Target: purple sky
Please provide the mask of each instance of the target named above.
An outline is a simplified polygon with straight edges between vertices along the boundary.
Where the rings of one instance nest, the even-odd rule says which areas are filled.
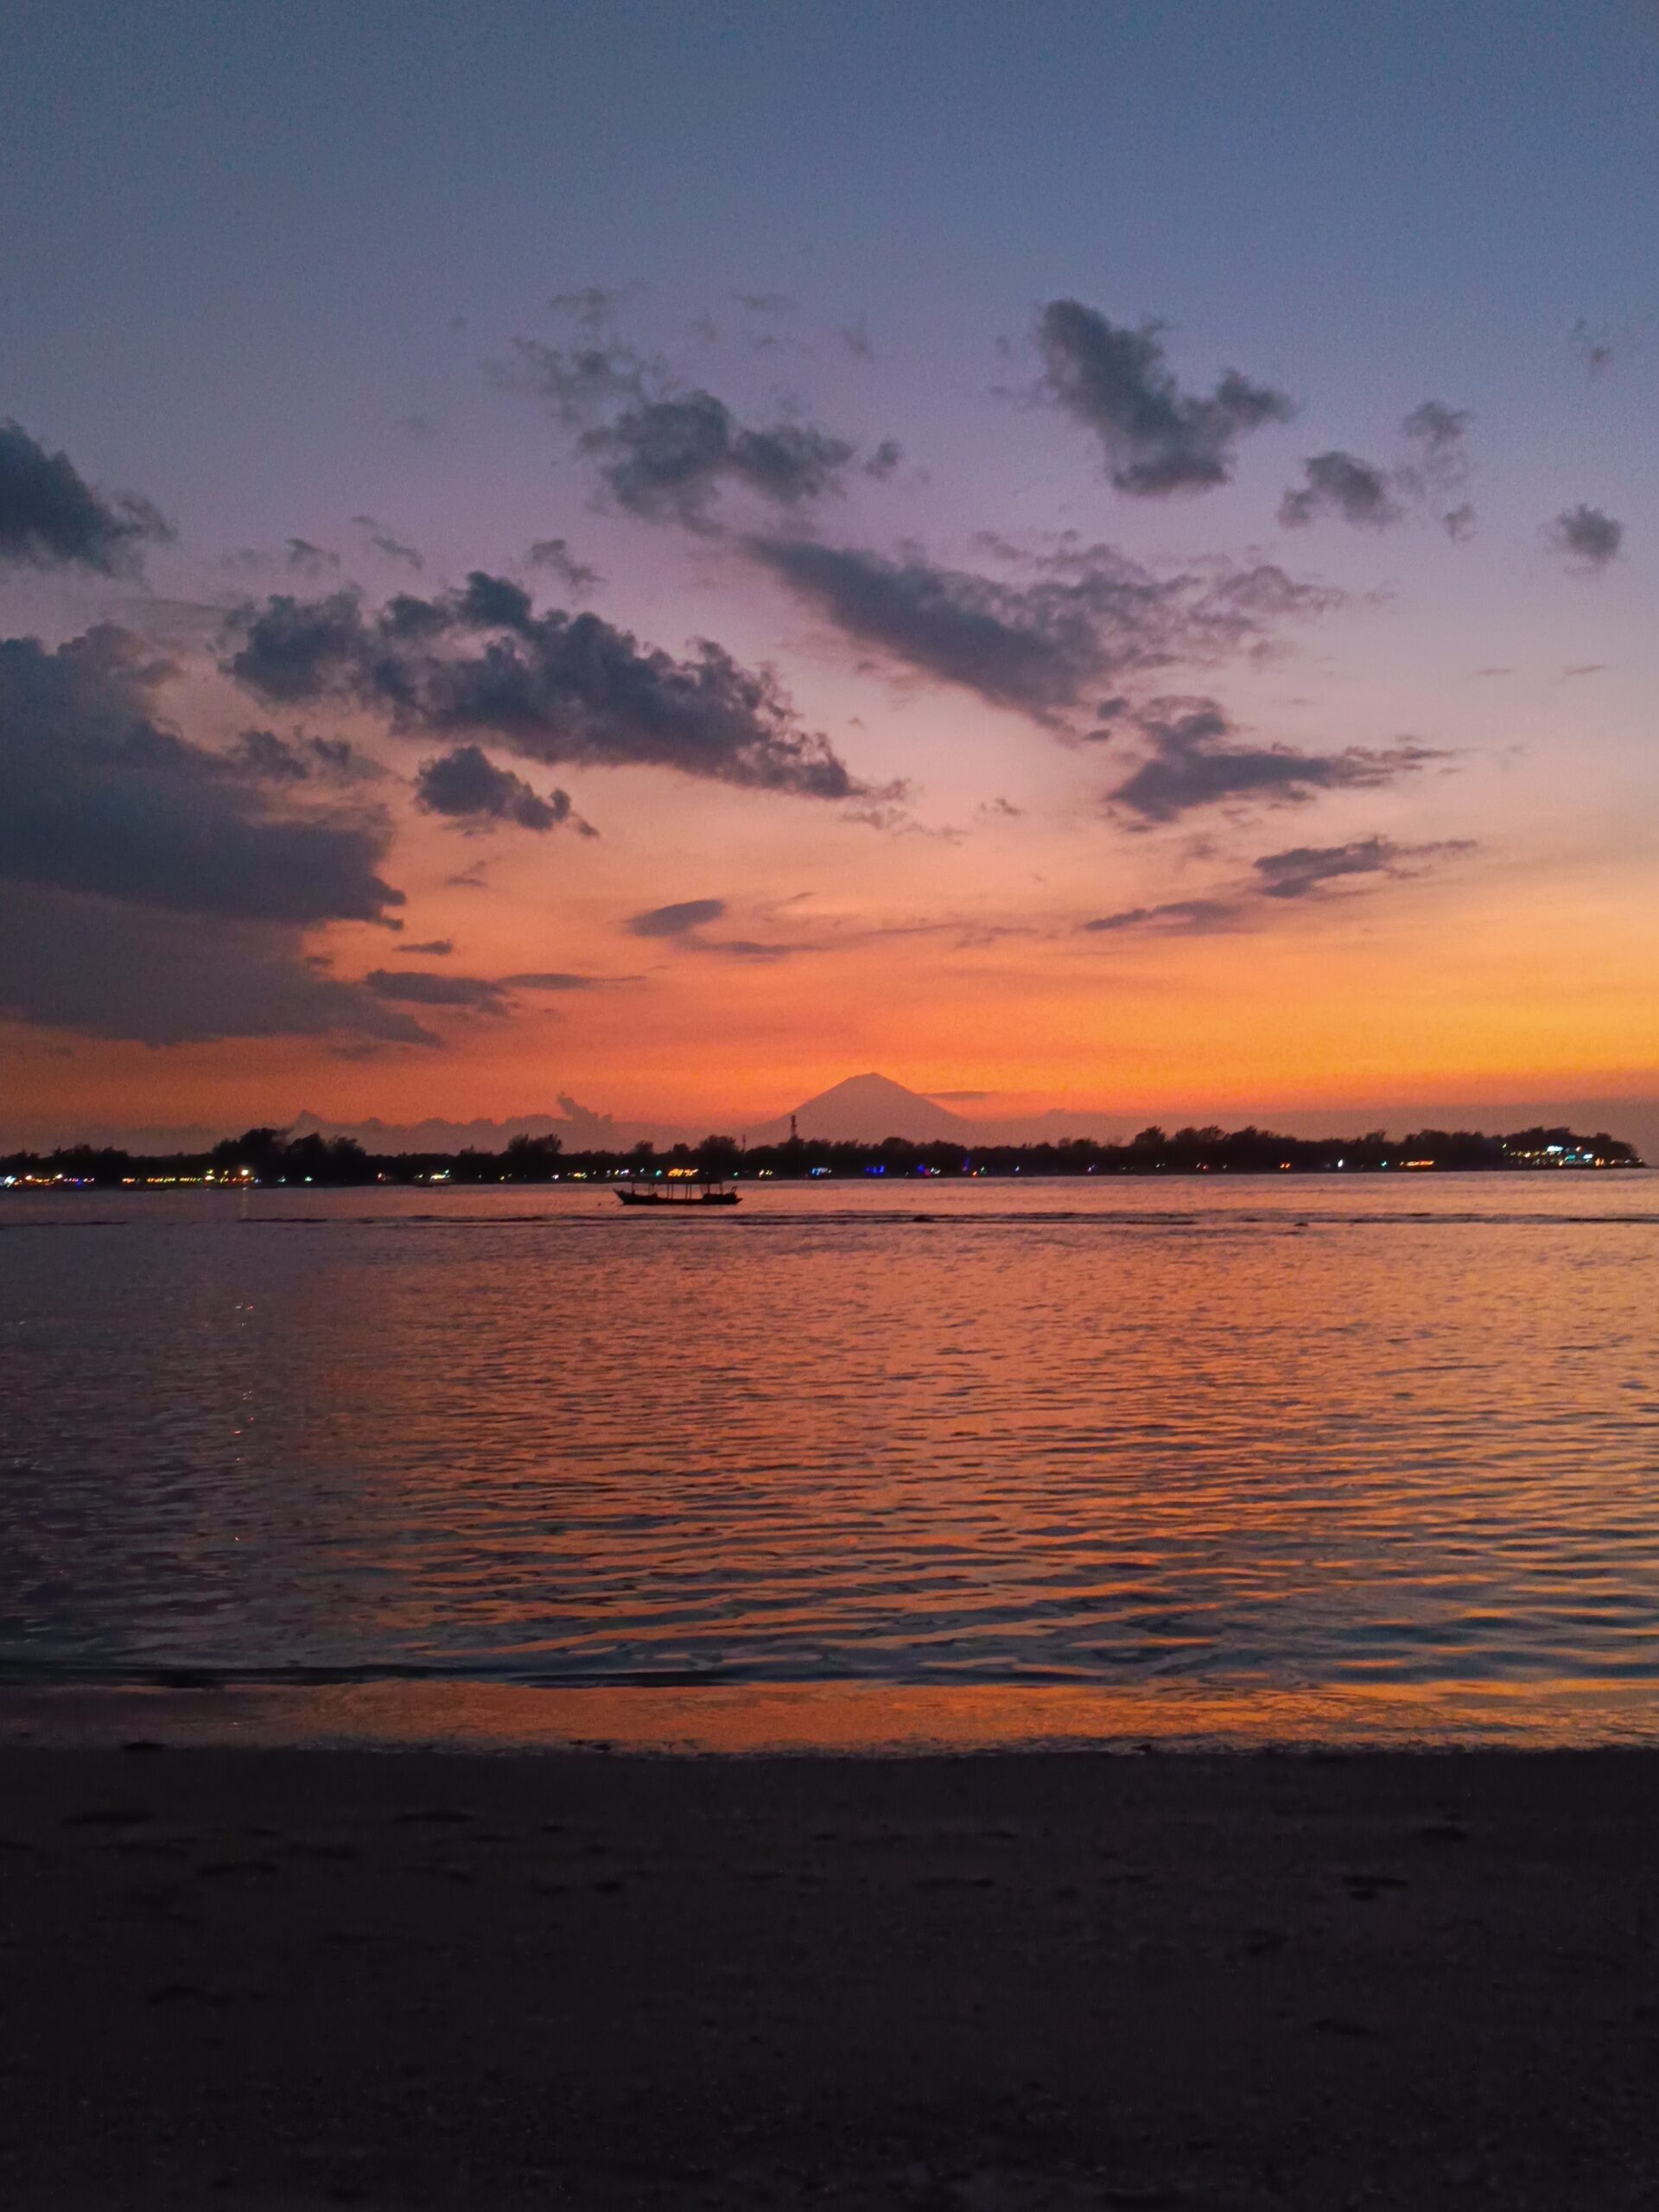
[[[57,0],[15,11],[0,92],[0,198],[9,212],[0,355],[0,1137],[149,1122],[538,1112],[564,1092],[638,1121],[757,1120],[863,1066],[997,1113],[1409,1117],[1427,1106],[1610,1100],[1638,1134],[1657,1095],[1653,412],[1659,363],[1659,15],[1630,4],[1180,10],[1137,6],[93,6]]]

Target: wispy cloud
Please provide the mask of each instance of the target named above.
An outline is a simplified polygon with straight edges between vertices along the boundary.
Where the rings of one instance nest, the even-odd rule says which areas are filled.
[[[1310,753],[1281,744],[1262,745],[1243,740],[1214,699],[1174,697],[1158,700],[1123,718],[1136,730],[1146,749],[1139,765],[1107,793],[1109,804],[1140,827],[1171,823],[1192,811],[1226,804],[1275,806],[1304,803],[1319,791],[1340,789],[1371,789],[1390,783],[1446,756],[1440,751],[1408,741],[1383,748],[1349,747],[1328,753]]]
[[[507,1012],[508,997],[501,984],[487,979],[430,970],[378,969],[371,970],[364,978],[365,987],[378,998],[435,1010],[463,1011],[499,1015]]]
[[[1241,911],[1240,901],[1208,899],[1193,899],[1128,908],[1083,922],[1079,926],[1084,933],[1110,933],[1143,930],[1171,934],[1204,934],[1217,932],[1235,926]]]
[[[673,903],[633,914],[625,925],[635,936],[648,938],[678,938],[725,916],[728,903],[720,898],[705,898]]]
[[[1301,899],[1336,881],[1352,879],[1400,880],[1415,876],[1427,862],[1465,855],[1475,849],[1472,840],[1450,840],[1402,844],[1376,834],[1335,846],[1294,848],[1260,857],[1253,864],[1264,896],[1280,899]]]
[[[1173,664],[1205,664],[1270,645],[1284,624],[1339,604],[1341,594],[1294,580],[1273,563],[1211,562],[1160,576],[1109,545],[1071,545],[1033,557],[991,540],[988,548],[1026,572],[1014,576],[964,570],[936,563],[917,548],[895,556],[804,538],[750,537],[744,544],[751,557],[849,637],[920,673],[971,691],[988,702],[1056,723],[1099,687]]]
[[[370,544],[387,560],[407,568],[417,574],[423,571],[424,565],[423,556],[417,549],[395,537],[386,527],[368,514],[359,514],[352,518],[353,525],[362,530],[368,535]]]
[[[594,568],[575,558],[565,537],[557,537],[538,539],[529,547],[524,556],[524,566],[531,570],[555,575],[574,594],[579,596],[595,588],[605,581]]]
[[[1376,834],[1334,846],[1294,848],[1261,856],[1252,862],[1250,875],[1206,895],[1122,909],[1079,924],[1084,934],[1220,935],[1260,927],[1271,910],[1267,902],[1309,902],[1325,898],[1330,886],[1342,884],[1357,890],[1373,889],[1383,883],[1413,880],[1437,863],[1475,850],[1473,840],[1449,840],[1402,844]]]

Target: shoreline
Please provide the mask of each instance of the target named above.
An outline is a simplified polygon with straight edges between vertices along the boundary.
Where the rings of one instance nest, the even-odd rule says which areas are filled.
[[[1053,2206],[1292,2208],[1647,2203],[1659,2154],[1651,2073],[1659,2043],[1650,1840],[1659,1825],[1659,1752],[1634,1751],[1087,1758],[1067,1753],[662,1759],[620,1754],[48,1748],[0,1746],[0,2198],[21,2207],[422,2207],[806,2205],[982,2212]]]
[[[0,1681],[0,1753],[8,1746],[117,1751],[135,1738],[178,1750],[550,1755],[594,1747],[651,1757],[887,1758],[1122,1755],[1153,1750],[1179,1758],[1334,1753],[1366,1757],[1474,1753],[1659,1752],[1659,1694],[1643,1679],[1470,1683],[1365,1683],[1302,1689],[1176,1681],[1109,1688],[1020,1683],[904,1684],[850,1681],[540,1685],[457,1677],[404,1676],[274,1681],[195,1675],[181,1668],[164,1680]]]

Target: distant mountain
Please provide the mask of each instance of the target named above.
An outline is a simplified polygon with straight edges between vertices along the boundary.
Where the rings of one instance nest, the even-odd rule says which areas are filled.
[[[874,1071],[847,1078],[802,1103],[794,1113],[800,1137],[830,1141],[878,1142],[891,1135],[918,1142],[938,1140],[973,1141],[979,1134],[975,1125],[931,1100]],[[791,1118],[786,1115],[747,1133],[751,1144],[779,1142],[789,1137]]]

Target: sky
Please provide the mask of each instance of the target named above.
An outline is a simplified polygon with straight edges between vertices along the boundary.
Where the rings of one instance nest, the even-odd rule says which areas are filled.
[[[101,4],[25,0],[10,14],[0,133],[0,1139],[289,1119],[512,1118],[572,1098],[632,1122],[741,1127],[868,1067],[983,1116],[1054,1114],[1108,1135],[1149,1119],[1403,1126],[1431,1111],[1593,1103],[1614,1131],[1659,1129],[1655,396],[1659,390],[1659,10],[1634,0],[1437,5],[792,4]]]

